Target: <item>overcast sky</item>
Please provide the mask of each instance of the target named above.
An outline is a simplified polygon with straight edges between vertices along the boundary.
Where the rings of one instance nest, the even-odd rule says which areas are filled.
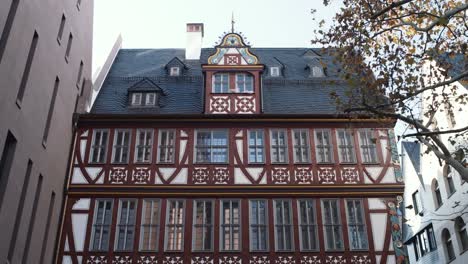
[[[220,36],[231,29],[231,17],[234,12],[235,31],[242,32],[253,47],[311,47],[310,41],[313,35],[313,30],[321,19],[330,20],[338,9],[341,1],[335,1],[330,7],[324,7],[321,0],[237,0],[233,1],[219,0],[100,0],[95,0],[93,63],[93,72],[102,64],[119,33],[123,36],[123,48],[185,48],[185,23],[195,22],[204,23],[205,31],[203,43],[203,47],[213,47]],[[310,11],[313,7],[318,10],[314,21]]]

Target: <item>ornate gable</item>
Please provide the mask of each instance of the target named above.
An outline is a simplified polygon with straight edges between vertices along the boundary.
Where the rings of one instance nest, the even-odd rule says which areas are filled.
[[[220,44],[216,46],[216,52],[208,58],[208,64],[223,65],[255,65],[259,64],[259,60],[254,54],[250,52],[250,46],[245,44],[243,37],[236,33],[227,33],[223,38]]]

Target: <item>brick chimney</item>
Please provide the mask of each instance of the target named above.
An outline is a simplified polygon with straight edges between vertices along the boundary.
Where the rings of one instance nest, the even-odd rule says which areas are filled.
[[[203,23],[187,23],[186,27],[187,35],[185,54],[185,59],[188,60],[198,60],[200,59],[201,49],[204,31],[204,27]]]

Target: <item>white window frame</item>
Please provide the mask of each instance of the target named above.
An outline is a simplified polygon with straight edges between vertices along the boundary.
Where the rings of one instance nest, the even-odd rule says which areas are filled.
[[[327,164],[332,163],[334,162],[332,134],[330,129],[318,129],[314,131],[316,155],[317,163],[322,164]],[[319,144],[320,142],[325,143],[327,137],[324,136],[325,132],[326,133],[328,137],[328,141],[326,145],[324,143],[323,145]],[[328,158],[328,160],[322,160],[322,156],[324,158]],[[319,137],[318,132],[319,134],[320,132],[320,140]]]
[[[146,251],[156,252],[158,251],[159,241],[160,218],[161,214],[161,199],[143,199],[142,208],[141,219],[140,230],[139,251],[148,252]],[[155,242],[155,248],[148,248],[151,246],[144,247],[144,231],[147,227],[149,230],[149,238],[148,242],[151,243],[151,237],[154,235],[156,237]],[[149,202],[151,206],[151,214],[149,223],[145,223],[146,215],[146,206]],[[155,207],[154,209],[154,204],[157,204],[157,211],[158,212],[154,213]]]
[[[273,202],[274,229],[275,243],[275,250],[279,252],[287,252],[294,251],[294,227],[292,217],[293,219],[293,211],[292,204],[290,199],[274,199]],[[284,235],[282,243],[285,245],[288,240],[286,236],[286,231],[289,227],[290,233],[289,239],[291,248],[279,248],[279,230],[280,228]],[[281,219],[282,217],[282,221],[281,225],[277,216],[277,206],[280,205],[282,210]],[[286,203],[289,208],[289,219],[285,215],[284,210]]]
[[[313,199],[298,199],[297,203],[298,217],[298,222],[299,226],[298,227],[300,246],[301,251],[311,252],[315,252],[319,250],[318,235],[318,230],[316,206],[316,201]],[[306,210],[311,206],[312,210],[313,219],[310,219],[309,212],[306,212],[306,222],[304,223],[301,216],[301,203],[305,203]],[[309,242],[309,248],[304,248],[304,239],[302,231],[303,227],[307,229],[307,238],[306,238]],[[310,236],[311,229],[315,235],[314,237]],[[311,244],[312,240],[315,244],[315,247],[312,247]]]
[[[325,76],[323,68],[317,66],[313,66],[312,69],[312,76],[315,77],[323,77]]]
[[[186,207],[186,203],[184,199],[167,199],[166,211],[165,232],[165,236],[164,245],[165,251],[174,252],[180,252],[184,250],[184,235],[185,229]],[[180,249],[171,249],[168,247],[169,239],[169,228],[171,227],[175,227],[174,231],[174,235],[177,235],[176,227],[181,227],[181,242]],[[181,202],[182,204],[182,220],[177,223],[169,224],[170,204],[172,202],[177,202],[176,210],[180,208],[178,203]],[[177,238],[175,238],[173,247],[174,246],[176,246],[177,240]],[[180,220],[175,218],[174,218],[176,220]]]
[[[229,161],[229,131],[226,129],[200,129],[195,131],[195,137],[194,142],[195,140],[194,149],[194,159],[195,163],[202,164],[227,164]],[[213,132],[222,132],[220,131],[225,132],[226,136],[226,144],[225,146],[219,145],[213,145]],[[226,150],[226,160],[224,161],[215,162],[213,156],[213,149],[215,149],[217,148],[221,149],[222,148]],[[199,161],[198,158],[198,149],[200,148],[209,148],[210,150],[210,160],[208,161]],[[209,132],[210,134],[210,145],[200,145],[198,141],[198,136],[200,132],[204,133]]]
[[[251,199],[253,200],[249,200],[249,248],[251,252],[264,252],[269,251],[269,228],[268,223],[269,219],[268,214],[268,200],[264,199]],[[260,215],[259,213],[256,217],[257,221],[257,224],[253,224],[251,220],[252,220],[252,203],[255,202],[264,202],[265,204],[265,215],[264,224],[258,224],[260,219]],[[265,231],[265,249],[254,249],[253,246],[253,234],[252,229],[257,227],[259,232],[263,227]],[[262,237],[259,234],[258,238]],[[257,233],[260,234],[260,232]]]
[[[161,129],[159,130],[158,139],[158,163],[174,163],[175,161],[176,149],[175,151],[176,139],[176,133],[175,129]],[[164,132],[165,133],[166,143],[168,142],[169,135],[172,134],[173,140],[172,139],[172,144],[168,144],[162,145],[163,137]],[[165,149],[165,152],[164,150],[165,155],[163,155],[163,149]],[[168,154],[172,152],[172,155]],[[163,158],[165,160],[160,160]]]
[[[135,146],[134,161],[136,163],[151,163],[152,159],[153,146],[154,136],[154,130],[152,129],[137,129]],[[149,133],[150,137],[147,136],[148,134],[145,135],[144,139],[145,143],[141,144],[140,139],[140,133],[145,133]],[[138,151],[139,148],[143,148],[143,160],[139,160],[139,156]],[[145,151],[148,147],[149,149],[149,153],[148,157],[146,157],[145,152]],[[148,144],[148,141],[150,141],[150,144]]]
[[[93,129],[92,143],[90,148],[89,163],[98,164],[106,163],[107,155],[107,150],[109,139],[109,130],[107,129],[95,129],[94,131]],[[97,159],[95,159],[94,153],[94,149],[97,149],[95,148],[99,149],[97,155]],[[100,137],[99,138],[99,142],[96,142],[96,135],[97,133],[101,133]],[[106,138],[107,139],[103,140],[103,136],[104,132],[106,134]]]
[[[271,129],[270,132],[270,151],[271,163],[276,164],[281,164],[288,163],[289,158],[288,143],[288,134],[286,129]],[[284,133],[284,145],[273,145],[273,135],[274,133],[278,133],[278,135],[277,139],[280,139],[279,138],[279,133]],[[274,151],[275,148],[278,154],[278,160],[274,160],[273,149]],[[284,161],[281,161],[280,152],[281,149],[284,149]],[[280,142],[277,140],[278,144]]]
[[[369,242],[365,217],[366,213],[364,211],[363,199],[346,199],[345,202],[346,212],[348,231],[349,245],[351,250],[361,251],[364,250],[369,250]],[[358,233],[357,240],[358,246],[354,248],[353,241],[352,230],[353,228],[357,229],[362,228],[363,234]],[[354,208],[353,212],[355,221],[351,221],[352,218],[350,214],[351,213],[349,203],[351,203]],[[359,215],[355,208],[360,207],[361,214]],[[362,223],[358,221],[360,216]],[[360,236],[363,235],[363,237]]]
[[[212,77],[212,93],[229,93],[230,91],[230,74],[228,73],[215,73]],[[221,78],[219,82],[216,81],[216,76],[221,76]],[[219,91],[217,91],[216,86],[218,83],[219,85]],[[225,80],[225,79],[227,78],[227,84]]]
[[[251,74],[245,73],[236,73],[235,76],[235,83],[236,93],[253,93],[254,91],[254,78]],[[251,87],[248,87],[247,85],[247,81],[250,77],[251,81]]]
[[[248,160],[250,164],[261,164],[265,163],[265,139],[264,130],[262,129],[251,129],[253,130],[248,130]],[[251,150],[254,150],[255,154],[255,160],[251,160]],[[261,159],[260,161],[257,154],[260,149],[263,154]],[[258,140],[260,134],[262,144],[258,144]],[[251,138],[251,133],[255,133],[255,138]],[[254,145],[251,145],[251,140],[254,140]]]
[[[310,148],[310,143],[309,130],[307,129],[294,129],[292,130],[293,152],[294,162],[297,163],[310,163],[311,161]],[[296,133],[299,133],[299,145],[296,145]],[[306,157],[304,157],[303,153],[304,147],[306,152]],[[302,141],[304,140],[302,137],[303,133],[305,133],[305,142]],[[297,152],[298,149],[301,157],[298,157]]]
[[[193,214],[192,237],[192,250],[196,252],[212,252],[214,249],[214,209],[215,205],[214,200],[206,199],[198,199],[193,201]],[[196,228],[202,228],[202,230],[205,228],[210,228],[211,230],[210,234],[211,238],[210,248],[196,249]],[[203,224],[196,224],[197,211],[197,207],[198,203],[203,203]],[[211,223],[206,222],[206,204],[211,202]],[[202,232],[202,244],[206,243],[205,242],[205,234],[206,233]]]
[[[113,148],[112,157],[112,163],[115,164],[124,164],[128,163],[130,153],[131,131],[130,129],[115,129],[114,132]],[[122,144],[118,145],[117,146],[118,136],[119,133],[122,133]],[[117,150],[118,149],[120,149],[120,153],[118,159],[119,160],[116,160]],[[126,152],[126,157],[127,158],[123,159],[124,154],[122,153]],[[126,145],[124,144],[125,140],[127,140],[127,144]]]
[[[138,204],[136,199],[119,199],[117,221],[115,229],[114,251],[125,252],[133,251],[135,245],[136,231],[136,221]],[[123,249],[119,249],[119,241],[120,229],[121,225],[125,230],[124,232]],[[127,240],[128,230],[132,228],[133,226],[133,238],[131,242],[131,247],[127,249]],[[125,202],[127,202],[127,215],[123,217],[125,217],[125,223],[121,223],[123,204]],[[129,210],[132,202],[134,204],[133,215],[133,224],[129,223],[130,217],[130,212]]]
[[[323,199],[321,200],[322,210],[322,215],[323,227],[325,246],[326,250],[331,251],[343,251],[345,247],[344,243],[343,232],[343,225],[341,217],[340,200],[336,199]],[[333,220],[333,208],[329,208],[331,209],[330,213],[331,217],[330,218],[332,222],[327,224],[325,210],[326,210],[325,205],[326,201],[330,203],[330,206],[332,206],[332,202],[336,204],[336,211],[337,213],[338,221],[336,224]],[[336,239],[341,242],[342,243],[340,248],[336,247],[336,246],[332,248],[328,247],[327,230],[326,226],[331,226],[332,231],[332,235],[334,244],[336,244],[335,238]],[[338,233],[339,237],[337,239],[335,235],[334,227],[338,227]]]
[[[377,151],[377,142],[374,133],[375,132],[371,129],[363,129],[358,131],[359,137],[359,141],[360,145],[359,147],[361,155],[362,161],[362,163],[371,164],[379,163],[379,159]],[[372,140],[376,140],[373,143]]]
[[[219,228],[220,242],[220,251],[225,252],[239,252],[242,247],[242,214],[241,209],[242,207],[241,200],[237,199],[220,199],[220,224]],[[238,249],[225,249],[224,238],[224,234],[223,230],[225,227],[229,228],[230,238],[230,242],[231,248],[233,248],[234,242],[234,238],[233,236],[234,232],[233,230],[236,226],[238,229]],[[224,214],[224,203],[229,201],[229,213],[230,223],[226,224]],[[236,202],[238,205],[237,209],[238,213],[238,224],[233,224],[232,221],[234,215],[233,210],[233,202]]]
[[[172,67],[170,67],[170,76],[180,76],[180,67],[174,66]]]
[[[270,67],[270,76],[273,77],[278,77],[280,76],[279,71],[280,73],[279,68],[280,67],[274,66],[272,67]]]
[[[340,161],[340,163],[353,164],[357,163],[356,162],[356,154],[354,140],[354,131],[349,130],[345,129],[337,129],[336,131],[337,147],[338,152]],[[343,134],[343,138],[339,137],[342,132]],[[344,154],[343,151],[347,151]]]
[[[142,100],[143,94],[141,93],[132,93],[132,97],[131,104],[133,106],[141,106],[142,104]]]
[[[111,199],[96,199],[94,208],[91,235],[91,239],[89,247],[89,250],[95,252],[100,252],[107,251],[109,250],[112,225],[113,205],[113,200]],[[96,223],[97,219],[98,206],[102,201],[104,204],[103,211],[104,215],[103,215],[101,223]],[[97,225],[98,226],[99,226],[101,231],[100,232],[99,248],[94,248],[94,242],[96,230]],[[107,239],[107,246],[106,248],[102,248],[102,240],[103,242],[102,236],[104,232],[104,226],[107,226],[107,230],[108,234]],[[107,204],[110,204],[110,209],[109,214],[106,214],[106,208]],[[109,224],[107,225],[103,224],[106,222],[105,219],[106,216],[109,216]]]
[[[145,94],[145,106],[155,106],[156,104],[156,98],[157,96],[155,92],[150,92]],[[151,99],[152,97],[152,101]]]

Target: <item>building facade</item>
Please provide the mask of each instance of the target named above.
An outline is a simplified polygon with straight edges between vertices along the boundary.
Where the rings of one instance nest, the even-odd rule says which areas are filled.
[[[339,67],[328,52],[307,48],[250,48],[239,33],[227,33],[215,48],[201,48],[204,24],[187,24],[187,49],[121,49],[117,56],[89,114],[80,115],[77,122],[64,219],[57,261],[61,263],[188,263],[404,263],[405,255],[400,229],[403,185],[398,163],[392,129],[395,122],[378,120],[366,115],[351,119],[339,112],[329,94],[332,90],[344,94],[347,83],[339,78]]]
[[[424,145],[412,142],[403,142],[403,172],[405,180],[405,199],[406,209],[405,216],[407,220],[406,224],[407,228],[406,242],[411,263],[468,263],[468,233],[466,228],[468,221],[468,186],[459,173],[448,165],[442,162],[432,153],[425,153],[426,149]],[[465,127],[468,122],[468,107],[455,98],[468,95],[466,79],[455,82],[453,91],[451,88],[449,100],[453,106],[453,112],[448,111],[444,104],[440,104],[439,108],[433,118],[432,124],[433,128],[443,131]],[[453,134],[442,134],[438,137],[449,149],[451,153],[456,153],[458,149],[468,149],[468,143],[466,136],[453,139]],[[461,56],[451,60],[459,66],[450,69],[449,78],[459,74],[464,70],[466,71],[465,57]],[[423,100],[423,109],[436,104]],[[461,155],[460,160],[467,166],[467,158]],[[426,66],[440,67],[435,64]],[[424,116],[424,122],[429,121]],[[443,87],[437,92],[442,92]]]
[[[93,1],[49,1],[33,0],[29,1],[8,0],[0,2],[0,153],[0,223],[2,227],[2,239],[0,239],[0,263],[51,263],[56,249],[58,231],[59,227],[67,167],[73,135],[73,113],[80,110],[78,101],[90,90],[92,49]]]

